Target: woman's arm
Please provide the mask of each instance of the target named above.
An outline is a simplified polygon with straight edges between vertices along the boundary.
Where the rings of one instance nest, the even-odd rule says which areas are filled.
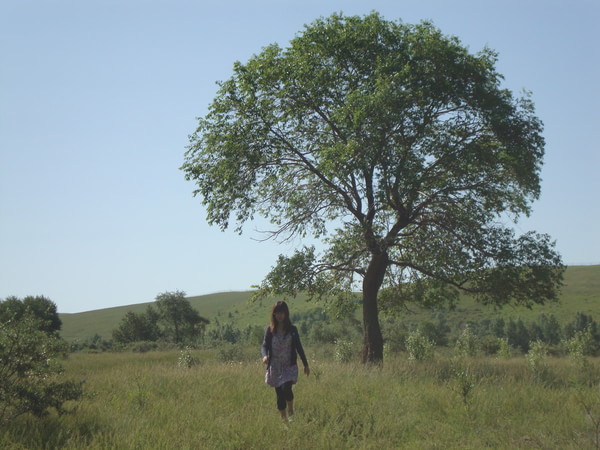
[[[296,329],[296,349],[301,359],[305,369],[306,374],[306,370],[309,366],[300,338],[299,334]]]
[[[270,340],[269,338],[270,332],[270,328],[271,327],[267,326],[261,347],[261,354],[263,358],[263,362],[267,363],[265,358],[269,359],[268,358],[269,350],[269,345],[268,341]]]

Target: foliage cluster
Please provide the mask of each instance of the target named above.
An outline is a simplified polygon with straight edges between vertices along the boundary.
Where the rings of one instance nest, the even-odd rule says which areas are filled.
[[[113,349],[113,339],[105,339],[97,333],[92,336],[88,337],[82,341],[76,340],[69,343],[69,347],[71,352],[81,351],[85,350],[89,352],[99,352],[108,351]]]
[[[181,368],[189,369],[199,364],[200,364],[200,359],[192,354],[191,348],[188,346],[181,350],[178,360],[178,366]]]
[[[54,303],[43,297],[26,297],[24,301],[12,296],[0,302],[0,423],[8,422],[23,414],[30,413],[36,416],[44,416],[50,408],[60,413],[66,412],[65,403],[80,398],[82,394],[82,384],[72,381],[63,381],[60,376],[63,370],[57,359],[67,354],[67,344],[57,336],[60,325]]]
[[[434,347],[435,344],[425,336],[421,330],[418,329],[408,334],[406,341],[406,348],[409,360],[422,361],[433,357]]]
[[[430,341],[439,347],[454,346],[457,353],[466,356],[474,356],[480,353],[489,355],[506,354],[510,351],[524,354],[528,352],[533,342],[543,342],[552,353],[572,353],[579,350],[584,356],[597,354],[600,350],[600,335],[597,322],[591,315],[577,312],[573,319],[562,326],[554,315],[541,314],[535,320],[525,321],[519,318],[474,320],[456,324],[454,328],[447,323],[444,313],[438,313],[436,319],[408,325],[404,322],[389,318],[383,321],[384,336],[392,351],[406,351],[406,343],[410,334],[417,330]]]
[[[334,360],[339,362],[346,363],[353,361],[355,358],[357,353],[353,342],[348,340],[336,340],[335,343]]]
[[[540,380],[544,380],[548,371],[547,362],[548,350],[547,345],[543,342],[537,340],[531,343],[529,352],[525,356],[527,362],[529,366],[535,377]]]
[[[478,352],[478,345],[477,338],[471,330],[469,326],[466,326],[456,341],[455,348],[458,355],[466,357],[471,357],[475,356]]]
[[[41,331],[52,334],[56,334],[60,330],[62,323],[58,314],[56,304],[49,299],[43,296],[27,296],[21,300],[14,296],[10,296],[0,302],[0,322],[5,323],[9,321],[20,321],[25,318],[31,318],[35,320],[37,324],[37,328]]]
[[[192,342],[202,337],[208,320],[200,316],[185,297],[185,292],[179,291],[162,293],[156,296],[156,308],[149,304],[143,313],[127,312],[117,327],[113,331],[113,340],[118,344],[130,344],[136,342],[153,342],[162,341],[180,344]]]

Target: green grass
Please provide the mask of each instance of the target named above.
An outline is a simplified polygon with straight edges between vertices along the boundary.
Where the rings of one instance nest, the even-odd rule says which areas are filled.
[[[461,301],[455,310],[446,312],[449,324],[455,324],[470,320],[474,321],[499,317],[521,318],[527,321],[536,319],[541,313],[554,314],[562,324],[572,320],[577,312],[590,314],[600,321],[600,265],[593,266],[569,266],[565,275],[565,285],[562,291],[559,302],[530,308],[506,307],[498,312],[493,308],[477,304],[467,296]],[[267,322],[271,301],[265,300],[253,303],[248,302],[253,292],[229,292],[200,296],[189,297],[190,303],[203,316],[212,321],[217,319],[221,322],[232,322],[237,328],[243,328],[247,325],[263,325]],[[72,314],[59,314],[63,323],[61,334],[67,341],[83,340],[97,334],[109,340],[112,332],[127,311],[143,312],[149,303],[138,304]],[[291,313],[307,311],[325,305],[313,302],[308,302],[301,296],[290,301]],[[404,320],[417,323],[431,318],[435,313],[417,308],[411,308],[415,313],[405,313]]]
[[[476,449],[489,448],[594,448],[596,436],[592,421],[600,416],[600,398],[598,386],[576,386],[573,382],[578,372],[577,364],[568,359],[548,360],[548,373],[544,379],[535,378],[522,358],[507,359],[480,358],[461,362],[472,374],[473,386],[465,403],[458,388],[457,361],[442,357],[423,363],[410,363],[402,353],[390,358],[382,368],[365,367],[359,364],[340,364],[314,356],[316,349],[308,348],[313,374],[307,378],[303,376],[295,388],[297,418],[286,431],[276,412],[274,392],[263,383],[263,368],[257,360],[230,364],[220,363],[210,351],[194,352],[202,363],[187,370],[177,366],[178,352],[160,352],[144,354],[74,354],[65,363],[67,376],[85,380],[86,397],[74,406],[75,413],[59,417],[55,415],[39,420],[24,416],[0,430],[0,447],[5,448],[63,448],[67,449],[142,448],[222,449],[295,448],[339,449],[422,448]],[[594,361],[596,372],[600,362]],[[592,414],[586,414],[586,405]]]

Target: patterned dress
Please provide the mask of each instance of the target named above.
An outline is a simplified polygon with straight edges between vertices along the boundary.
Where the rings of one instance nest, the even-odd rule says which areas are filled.
[[[298,365],[291,365],[292,336],[291,333],[286,334],[274,333],[272,340],[272,347],[270,364],[265,376],[265,382],[272,387],[278,387],[288,382],[296,383],[298,379]]]

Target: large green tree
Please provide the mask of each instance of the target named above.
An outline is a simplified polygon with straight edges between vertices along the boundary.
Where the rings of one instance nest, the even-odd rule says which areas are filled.
[[[376,362],[383,359],[383,343],[378,316],[381,309],[394,310],[411,300],[427,304],[454,303],[463,290],[484,303],[502,305],[511,302],[528,305],[556,299],[564,268],[549,236],[532,233],[516,236],[509,222],[530,213],[530,205],[540,194],[540,169],[545,148],[541,125],[528,94],[520,98],[501,86],[502,77],[495,69],[497,55],[490,48],[473,55],[456,38],[446,36],[428,22],[414,25],[385,20],[376,12],[364,17],[336,15],[313,22],[294,38],[286,49],[271,44],[244,64],[235,62],[231,79],[225,81],[192,137],[182,168],[188,180],[193,180],[207,210],[207,221],[226,230],[232,220],[240,233],[245,222],[261,215],[273,224],[270,237],[281,240],[310,236],[323,239],[324,250],[306,247],[289,256],[281,256],[263,282],[260,292],[281,295],[306,291],[312,296],[348,299],[358,285],[362,291],[365,361]]]

